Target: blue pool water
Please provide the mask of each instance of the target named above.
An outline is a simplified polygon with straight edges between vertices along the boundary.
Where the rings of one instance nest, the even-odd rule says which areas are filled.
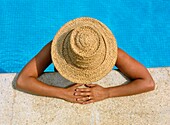
[[[170,0],[101,0],[34,0],[0,0],[0,60],[0,72],[19,72],[28,61],[48,42],[52,39],[57,31],[63,24],[72,19],[83,16],[88,16],[96,18],[104,23],[111,29],[117,40],[118,46],[124,50],[143,64],[147,67],[161,67],[170,66],[170,23]],[[53,66],[51,66],[45,71],[53,71]]]

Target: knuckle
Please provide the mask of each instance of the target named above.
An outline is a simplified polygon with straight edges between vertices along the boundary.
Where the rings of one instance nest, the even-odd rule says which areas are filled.
[[[75,92],[74,95],[78,95],[78,92]]]
[[[77,91],[80,91],[80,89],[78,88],[74,89]]]
[[[78,97],[77,102],[81,103],[83,101],[79,98]]]
[[[90,91],[89,87],[88,89],[87,87],[86,91]]]
[[[82,101],[86,101],[86,98],[82,98]]]
[[[77,88],[77,91],[82,91],[81,88]]]

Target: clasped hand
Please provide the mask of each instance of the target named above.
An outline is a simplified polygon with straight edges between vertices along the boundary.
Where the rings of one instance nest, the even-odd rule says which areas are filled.
[[[68,88],[67,87],[63,98],[63,99],[70,102],[74,103],[85,104],[93,103],[94,102],[103,100],[109,97],[108,94],[107,88],[105,88],[99,85],[95,84],[76,84],[72,86]],[[87,88],[79,88],[80,86],[84,86],[83,85]]]

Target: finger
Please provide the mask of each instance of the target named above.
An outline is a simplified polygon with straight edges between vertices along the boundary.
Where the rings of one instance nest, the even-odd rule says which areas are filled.
[[[76,91],[88,92],[92,89],[89,88],[77,88]]]
[[[77,102],[78,100],[77,99],[82,97],[80,96],[75,96],[74,98],[74,102],[78,103]]]
[[[85,84],[86,87],[92,87],[96,86],[96,84]]]
[[[90,96],[91,94],[91,92],[77,92],[77,90],[74,94],[74,95],[79,96]]]
[[[88,100],[88,101],[81,103],[84,104],[94,103],[94,100]]]
[[[83,97],[77,98],[77,102],[84,102],[92,99],[92,97],[88,96],[87,97]]]
[[[83,101],[76,101],[76,103],[83,104]]]
[[[76,103],[83,104],[84,101],[80,100],[81,99],[76,98]]]

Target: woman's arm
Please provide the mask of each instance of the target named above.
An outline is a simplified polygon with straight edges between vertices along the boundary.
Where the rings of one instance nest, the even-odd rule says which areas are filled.
[[[82,84],[76,84],[71,87],[67,88],[61,88],[48,85],[42,82],[37,79],[52,62],[51,57],[51,53],[50,55],[51,49],[51,42],[49,42],[31,61],[25,66],[19,74],[17,81],[16,88],[23,91],[34,94],[42,96],[47,96],[52,97],[61,98],[68,101],[72,102],[76,102],[76,97],[78,97],[74,95],[75,88],[76,88]]]
[[[121,72],[129,78],[131,79],[131,81],[130,83],[115,87],[112,87],[108,88],[109,93],[109,97],[127,96],[141,93],[153,90],[155,85],[153,80],[150,74],[146,68],[141,64],[137,61],[131,57],[126,53],[123,50],[119,49],[118,50],[118,58],[116,64],[116,65]]]
[[[120,86],[104,88],[103,87],[96,84],[93,84],[85,85],[89,88],[79,88],[75,90],[78,91],[74,94],[78,95],[82,95],[85,97],[81,97],[77,100],[79,100],[79,103],[81,103],[85,104],[102,100],[108,98],[114,97],[127,96],[141,93],[153,90],[155,85],[153,80],[150,74],[146,68],[145,67],[122,50],[120,49],[118,49],[118,58],[116,64],[116,65],[121,72],[129,78],[131,79],[131,82],[127,84],[120,85]],[[87,97],[90,96],[90,99]]]

